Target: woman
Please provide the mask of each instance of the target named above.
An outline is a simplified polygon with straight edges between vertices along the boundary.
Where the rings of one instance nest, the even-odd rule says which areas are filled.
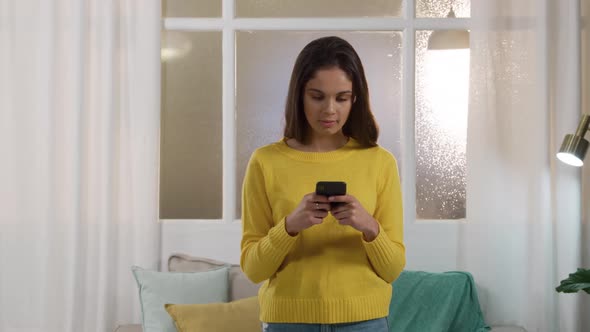
[[[368,87],[360,58],[349,43],[339,37],[324,37],[311,42],[299,54],[292,73],[286,105],[284,138],[280,141],[257,149],[251,157],[243,184],[243,230],[241,246],[241,268],[254,283],[265,281],[259,292],[260,318],[267,332],[290,331],[324,331],[327,325],[330,331],[388,331],[387,319],[392,292],[391,285],[405,267],[405,248],[403,242],[403,220],[401,190],[395,158],[387,151],[377,145],[378,128],[370,109]],[[347,184],[348,194],[329,197],[318,195],[314,192],[317,181],[341,181]]]

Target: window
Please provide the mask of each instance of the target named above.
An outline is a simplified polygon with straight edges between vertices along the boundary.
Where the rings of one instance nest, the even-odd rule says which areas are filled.
[[[228,223],[240,218],[240,188],[250,154],[255,148],[279,140],[282,133],[283,109],[290,74],[296,55],[311,40],[326,35],[337,35],[348,40],[362,56],[371,93],[371,103],[381,131],[379,143],[395,154],[400,166],[406,216],[408,219],[460,219],[465,217],[465,147],[466,146],[467,90],[469,70],[469,47],[458,50],[453,40],[443,42],[443,46],[431,51],[428,42],[436,31],[458,36],[466,34],[469,24],[470,1],[302,0],[301,1],[243,0],[235,1],[163,1],[164,30],[162,34],[162,130],[161,129],[160,219],[222,220]],[[445,52],[444,42],[450,43],[453,52]],[[452,5],[455,18],[447,17]]]

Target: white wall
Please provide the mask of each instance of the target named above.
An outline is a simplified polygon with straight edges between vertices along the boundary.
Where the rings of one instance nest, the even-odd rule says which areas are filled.
[[[241,223],[237,222],[229,224],[217,221],[171,220],[164,220],[162,224],[162,232],[161,269],[166,270],[166,262],[171,253],[182,253],[216,259],[232,263],[239,263],[241,231]],[[405,226],[405,239],[407,250],[407,264],[406,269],[413,270],[421,270],[435,272],[457,270],[457,234],[459,222],[440,222],[426,222],[410,223]]]
[[[161,270],[166,271],[168,257],[173,253],[181,253],[215,259],[231,263],[239,263],[241,232],[241,223],[237,222],[231,224],[220,221],[169,220],[162,221],[161,262]]]

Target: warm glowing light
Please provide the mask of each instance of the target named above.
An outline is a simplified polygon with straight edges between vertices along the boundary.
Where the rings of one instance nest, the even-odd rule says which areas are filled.
[[[187,55],[191,51],[192,47],[192,43],[184,36],[180,34],[168,34],[162,39],[161,56],[161,61],[164,62],[183,57]]]
[[[425,120],[429,121],[431,126],[440,130],[442,135],[451,140],[452,145],[459,151],[466,151],[467,117],[469,89],[469,49],[452,49],[448,50],[428,50],[425,57],[424,78],[424,95],[426,99],[427,107],[431,113]]]
[[[583,161],[581,160],[577,157],[570,153],[560,152],[561,153],[557,153],[557,158],[563,162],[569,165],[579,167],[583,166]]]

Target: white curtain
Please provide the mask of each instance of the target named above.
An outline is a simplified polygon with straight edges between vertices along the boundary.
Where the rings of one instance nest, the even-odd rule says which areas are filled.
[[[129,268],[134,264],[157,269],[160,241],[158,218],[159,72],[160,1],[141,0],[0,0],[0,332],[112,332],[119,323],[140,322],[137,289]]]
[[[477,26],[471,33],[471,81],[467,158],[467,222],[459,228],[459,268],[473,273],[479,285],[480,298],[488,323],[494,325],[510,324],[522,326],[528,331],[590,331],[590,315],[586,293],[570,294],[556,293],[555,286],[579,267],[590,268],[586,245],[590,239],[583,226],[582,205],[588,205],[590,195],[582,190],[582,184],[590,184],[587,174],[583,177],[580,170],[561,163],[554,157],[565,134],[574,132],[581,114],[578,53],[575,45],[579,27],[575,23],[578,12],[575,0],[506,0],[500,1],[472,0],[472,14]]]
[[[582,88],[583,112],[590,115],[590,0],[582,0],[582,15],[583,19],[582,24]],[[582,233],[582,262],[584,267],[590,268],[590,164],[587,160],[586,167],[583,168],[582,173],[583,208],[582,215],[583,224]],[[590,295],[582,298],[581,313],[590,317]],[[582,325],[583,329],[590,331],[590,318],[587,318]]]

